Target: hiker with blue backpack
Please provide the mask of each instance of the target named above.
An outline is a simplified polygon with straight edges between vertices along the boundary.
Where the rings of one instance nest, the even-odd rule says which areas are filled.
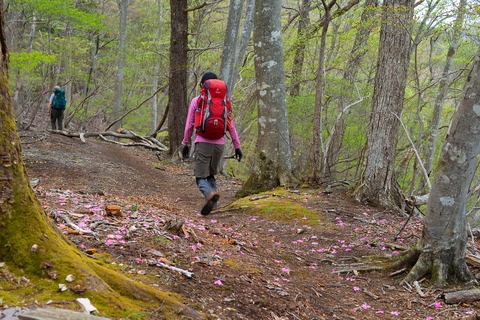
[[[51,95],[49,99],[48,108],[48,112],[50,115],[52,130],[58,130],[62,131],[63,129],[64,112],[66,108],[65,91],[58,86],[55,86]]]
[[[228,97],[226,83],[216,77],[218,76],[211,72],[207,72],[202,76],[200,84],[201,88],[200,95],[192,99],[189,109],[182,144],[182,158],[188,158],[190,154],[190,140],[194,130],[196,134],[194,140],[194,174],[198,188],[205,198],[206,201],[200,212],[203,215],[208,215],[212,210],[216,208],[220,196],[217,190],[217,186],[215,176],[222,158],[225,145],[225,134],[228,132],[231,138],[235,151],[235,158],[240,162],[243,156],[240,146],[240,141],[233,120],[231,110],[231,101]]]

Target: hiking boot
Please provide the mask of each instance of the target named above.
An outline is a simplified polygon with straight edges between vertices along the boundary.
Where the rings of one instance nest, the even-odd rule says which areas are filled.
[[[205,216],[206,215],[208,215],[216,205],[218,200],[219,200],[220,196],[217,192],[212,191],[209,196],[208,199],[202,209],[200,213]]]

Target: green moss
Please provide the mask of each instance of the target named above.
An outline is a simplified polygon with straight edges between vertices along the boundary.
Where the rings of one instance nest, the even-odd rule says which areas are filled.
[[[237,266],[237,262],[233,261],[235,260],[228,259],[230,260],[223,261],[223,264],[230,267],[235,268],[239,267]]]
[[[230,260],[223,261],[223,264],[230,267],[234,269],[236,269],[251,273],[261,273],[261,270],[257,268],[246,266],[248,265],[241,264],[241,265],[236,262],[236,261],[229,259]]]
[[[284,188],[278,188],[266,192],[260,193],[250,197],[246,197],[239,199],[228,206],[227,210],[242,210],[244,213],[267,218],[271,220],[288,222],[295,220],[301,220],[302,225],[317,226],[321,224],[323,228],[327,227],[334,228],[334,224],[325,219],[320,212],[306,208],[303,204],[305,199],[309,199],[309,195],[292,193]]]

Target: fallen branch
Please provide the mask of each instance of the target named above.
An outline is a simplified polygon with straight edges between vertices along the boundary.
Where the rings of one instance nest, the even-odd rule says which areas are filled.
[[[353,272],[362,271],[375,271],[382,270],[386,269],[380,266],[370,265],[362,263],[356,263],[358,264],[342,265],[335,269],[334,273],[340,274],[341,273]]]
[[[467,264],[468,264],[475,267],[480,267],[480,257],[470,254],[467,253],[466,256],[466,260]]]
[[[57,213],[57,216],[61,218],[65,221],[67,225],[81,234],[90,234],[94,235],[96,234],[92,231],[86,230],[78,226],[70,220],[70,218],[63,214],[61,214]]]
[[[453,304],[478,301],[480,300],[480,289],[471,289],[469,290],[465,290],[454,292],[446,293],[445,296],[445,302],[448,304]]]
[[[412,196],[408,199],[405,199],[406,204],[413,207],[415,206],[419,206],[424,205],[427,203],[429,197],[429,193],[427,193],[427,194],[419,196]]]
[[[417,292],[421,297],[425,297],[426,296],[424,292],[423,292],[419,283],[417,282],[419,281],[414,281],[413,284]]]
[[[189,278],[191,278],[195,275],[192,272],[182,269],[172,266],[170,266],[167,264],[160,262],[156,264],[156,266],[161,267],[174,271],[178,272],[184,275]]]
[[[107,142],[118,144],[125,146],[140,146],[151,150],[164,152],[169,148],[156,139],[152,137],[144,137],[125,129],[119,129],[118,132],[109,131],[101,132],[83,132],[75,133],[66,131],[54,130],[49,130],[49,132],[62,135],[69,137],[78,137],[82,142],[86,143],[86,138],[93,137],[98,137],[102,139]],[[135,142],[129,143],[124,143],[117,141],[108,139],[105,137],[113,137],[119,139],[129,139]]]

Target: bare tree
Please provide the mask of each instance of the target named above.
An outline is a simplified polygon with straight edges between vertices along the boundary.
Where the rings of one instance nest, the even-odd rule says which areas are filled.
[[[341,91],[342,95],[340,98],[337,110],[339,115],[338,120],[333,125],[330,138],[326,143],[322,169],[326,177],[337,178],[337,166],[341,151],[343,138],[345,133],[346,125],[344,117],[345,109],[352,105],[354,101],[353,94],[358,90],[355,90],[357,78],[357,74],[365,55],[367,51],[367,42],[372,28],[370,22],[375,13],[374,11],[378,4],[378,0],[366,0],[363,9],[359,24],[359,28],[354,41],[343,75],[344,84]]]
[[[226,82],[230,93],[232,88],[231,77],[232,70],[235,66],[235,51],[236,51],[239,33],[242,9],[243,8],[244,0],[231,0],[227,22],[227,27],[225,32],[224,45],[222,53],[221,67],[220,69],[221,79]]]
[[[119,54],[117,60],[117,76],[115,88],[115,93],[113,109],[113,118],[115,119],[119,117],[121,113],[121,109],[123,94],[123,84],[125,64],[126,57],[127,39],[127,17],[129,0],[116,0],[119,8],[119,40],[118,44],[119,48]],[[114,129],[118,129],[121,124],[119,123],[115,125]]]
[[[162,67],[161,63],[159,58],[154,68],[155,72],[153,78],[153,86],[152,91],[154,92],[154,96],[152,100],[152,131],[155,131],[158,121],[158,105],[157,92],[159,84],[159,77]],[[161,43],[163,19],[162,0],[157,0],[158,16],[158,24],[155,37],[157,42],[156,46],[156,50],[160,51],[162,46]]]
[[[446,140],[443,146],[438,169],[427,204],[427,210],[421,239],[418,246],[419,258],[405,280],[409,283],[421,278],[427,274],[431,274],[432,284],[443,285],[450,281],[456,281],[464,283],[474,280],[465,262],[467,238],[466,219],[466,204],[469,187],[477,167],[480,149],[480,48],[479,48],[465,86],[462,100],[458,109],[454,115]]]
[[[247,48],[249,42],[251,37],[253,26],[253,14],[254,10],[255,0],[246,0],[245,13],[245,18],[238,45],[237,45],[235,53],[235,58],[229,79],[229,90],[232,96],[234,91],[237,79],[239,75],[240,68],[241,62],[244,58]]]
[[[281,2],[276,0],[255,1],[254,28],[255,71],[258,94],[258,137],[254,169],[240,193],[248,194],[270,189],[288,182],[291,174],[291,156],[287,118],[285,89],[283,55],[281,29]]]
[[[336,2],[336,0],[332,0],[328,5],[325,0],[322,0],[324,11],[323,26],[321,36],[317,71],[316,86],[315,105],[313,129],[313,167],[312,178],[314,182],[318,182],[318,175],[321,170],[321,153],[323,153],[322,126],[323,101],[324,83],[324,67],[325,61],[326,39],[331,17],[331,9]]]
[[[362,202],[385,207],[400,207],[403,200],[394,172],[400,113],[403,107],[403,101],[406,84],[409,61],[410,44],[411,40],[410,36],[413,14],[414,0],[385,0],[382,9],[382,20],[377,67],[371,113],[362,173],[355,190],[356,198]]]
[[[432,172],[433,164],[433,160],[435,155],[437,138],[439,130],[441,116],[443,107],[450,84],[450,74],[454,61],[454,57],[460,43],[466,7],[466,0],[461,0],[459,5],[456,19],[452,31],[452,37],[442,75],[439,84],[439,92],[436,98],[430,126],[430,135],[425,148],[425,168],[428,173]],[[423,177],[423,182],[421,187],[421,191],[426,191],[424,190],[426,184]]]
[[[311,7],[311,0],[302,0],[299,10],[299,17],[297,31],[297,41],[295,45],[295,54],[293,62],[292,73],[292,83],[290,89],[290,96],[298,96],[300,93],[300,81],[303,69],[304,62],[305,56],[305,49],[309,38],[309,34],[308,29],[310,24],[310,20],[309,16]]]

